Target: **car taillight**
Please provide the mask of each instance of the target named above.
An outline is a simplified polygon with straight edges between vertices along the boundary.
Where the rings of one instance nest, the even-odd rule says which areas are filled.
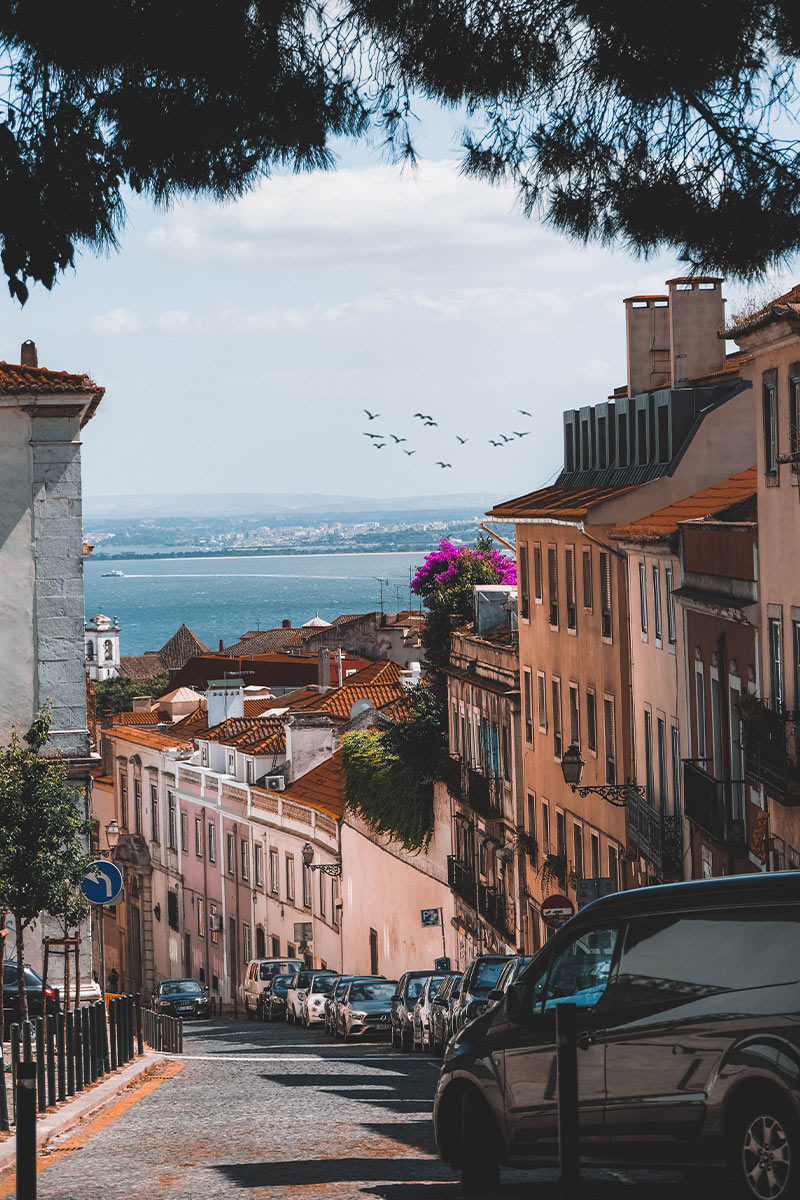
[[[49,987],[45,987],[44,991],[46,996],[49,998],[55,998],[55,991]]]

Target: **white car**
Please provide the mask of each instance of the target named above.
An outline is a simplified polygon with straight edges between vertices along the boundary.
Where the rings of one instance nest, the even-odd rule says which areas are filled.
[[[263,1018],[262,998],[269,979],[276,974],[293,974],[298,968],[297,960],[276,958],[251,960],[247,964],[243,982],[239,989],[239,996],[248,1019]]]
[[[305,996],[301,1004],[302,1023],[305,1028],[323,1024],[325,1019],[325,1003],[339,977],[336,972],[315,974],[309,985]]]

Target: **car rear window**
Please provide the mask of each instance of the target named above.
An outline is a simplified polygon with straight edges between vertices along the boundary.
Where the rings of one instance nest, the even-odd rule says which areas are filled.
[[[662,1006],[688,1002],[717,993],[755,989],[797,982],[800,978],[800,908],[783,911],[771,908],[669,915],[634,919],[629,923],[619,968],[615,1003],[619,1007]]]
[[[494,987],[501,972],[507,964],[508,959],[499,959],[494,961],[489,960],[479,963],[474,978],[471,989],[473,993],[488,992]]]

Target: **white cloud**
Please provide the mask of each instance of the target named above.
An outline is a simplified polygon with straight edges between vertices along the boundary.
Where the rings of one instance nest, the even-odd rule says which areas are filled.
[[[138,332],[142,327],[142,322],[136,313],[125,307],[119,307],[94,316],[90,322],[90,332],[103,336],[111,336]]]

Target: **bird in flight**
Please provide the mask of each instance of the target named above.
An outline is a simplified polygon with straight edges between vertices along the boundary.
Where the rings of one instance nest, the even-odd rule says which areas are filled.
[[[371,439],[380,439],[384,435],[379,435],[375,433],[364,432],[364,436],[365,436]]]
[[[365,409],[363,410],[368,417],[368,419],[373,420],[381,415],[377,413],[373,414],[369,410]]]
[[[504,442],[507,443],[511,442],[513,439],[510,438],[505,435],[506,434],[502,434],[500,435]]]
[[[424,425],[427,427],[434,427],[432,426],[438,427],[438,422],[431,419],[424,421]]]
[[[526,410],[518,410],[520,414],[530,417],[532,417],[532,413],[531,413]]]
[[[502,448],[502,443],[494,440],[493,439],[489,439],[490,444],[494,447],[498,448]]]
[[[414,418],[419,418],[427,421],[432,420],[432,416],[428,414],[422,414],[420,411],[414,414]]]
[[[416,450],[405,450],[403,451],[407,456],[411,456],[416,453]]]
[[[528,435],[531,432],[529,431],[520,432],[516,431],[512,431],[518,439]]]
[[[391,437],[397,445],[408,440],[406,438],[401,438],[396,435],[392,434]]]
[[[386,443],[384,442],[374,442],[373,441],[372,446],[377,449],[381,449],[385,447]]]
[[[467,438],[462,438],[461,436],[457,435],[456,434],[457,440],[457,441],[462,445],[467,443],[469,439]]]
[[[437,461],[436,465],[443,469],[452,467],[452,464],[443,462],[441,461]]]

